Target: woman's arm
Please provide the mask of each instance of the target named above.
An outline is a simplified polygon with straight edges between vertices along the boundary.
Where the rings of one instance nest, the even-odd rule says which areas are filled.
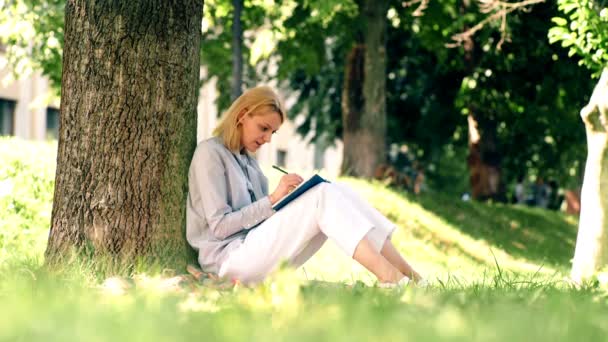
[[[250,229],[273,214],[272,206],[268,195],[251,204],[236,210],[228,204],[228,193],[225,167],[217,151],[210,145],[201,145],[195,152],[189,171],[189,190],[192,201],[193,208],[198,211],[199,215],[204,215],[212,233],[217,239],[223,239],[244,229]]]

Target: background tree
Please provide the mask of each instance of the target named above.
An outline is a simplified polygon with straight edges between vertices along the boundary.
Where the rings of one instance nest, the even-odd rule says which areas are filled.
[[[162,1],[101,2],[73,1],[65,6],[65,37],[58,155],[51,228],[46,256],[49,263],[57,262],[74,250],[98,257],[107,256],[113,262],[132,266],[140,261],[147,265],[183,266],[188,256],[188,248],[185,241],[185,202],[187,190],[187,171],[196,140],[196,111],[199,72],[200,28],[203,1],[185,0],[170,3]]]
[[[376,167],[385,161],[386,155],[386,15],[390,1],[375,2],[359,1],[355,3],[312,3],[299,5],[295,8],[291,17],[284,22],[289,38],[280,42],[278,48],[281,64],[278,76],[282,79],[291,79],[290,84],[300,92],[299,98],[302,105],[296,108],[313,112],[299,129],[306,132],[312,129],[318,134],[313,139],[323,138],[328,142],[335,134],[338,127],[334,123],[342,117],[341,137],[344,141],[342,173],[355,176],[371,177]],[[342,88],[343,76],[335,76],[346,72],[351,87]],[[331,68],[331,76],[317,73],[322,69]],[[331,128],[326,135],[324,128]],[[344,66],[344,60],[352,64]],[[324,63],[328,60],[332,60],[329,65]],[[329,36],[327,32],[337,32]],[[335,31],[329,28],[342,28]],[[346,59],[347,55],[355,58]]]
[[[342,98],[343,134],[343,159],[341,169],[342,174],[363,177],[372,177],[376,168],[386,161],[386,31],[387,22],[386,17],[389,4],[388,0],[378,1],[364,0],[359,2],[359,17],[355,19],[362,22],[361,34],[362,42],[355,42],[347,60],[345,85]]]
[[[493,150],[483,155],[499,158],[501,182],[513,182],[521,174],[555,179],[563,186],[577,186],[580,181],[579,168],[582,130],[571,129],[577,122],[572,110],[581,103],[580,97],[591,85],[572,82],[589,74],[567,59],[563,51],[548,44],[545,35],[550,26],[549,18],[558,13],[555,4],[549,3],[535,6],[528,12],[510,12],[508,38],[500,50],[495,49],[501,39],[500,22],[492,22],[477,33],[472,68],[466,67],[464,49],[446,49],[445,44],[466,25],[473,27],[487,16],[474,7],[463,15],[454,9],[458,2],[444,2],[430,1],[421,16],[412,16],[412,9],[399,2],[392,3],[388,12],[387,47],[387,140],[389,144],[407,145],[410,152],[425,166],[430,185],[457,196],[470,189],[466,181],[467,129],[467,110],[469,106],[476,108],[477,117],[494,125]],[[320,14],[312,15],[313,9],[299,5],[285,23],[286,36],[292,37],[278,43],[277,54],[280,58],[278,78],[287,80],[299,98],[290,114],[304,113],[299,132],[322,145],[342,136],[345,123],[342,104],[349,83],[344,83],[352,48],[361,45],[362,40],[356,15],[344,8],[331,14],[331,20],[323,20]],[[499,196],[504,196],[505,187],[501,187]],[[552,70],[548,74],[541,70]]]
[[[241,15],[243,7],[243,0],[232,0],[233,8],[232,46],[232,64],[233,72],[231,80],[231,100],[234,101],[242,94],[242,80],[243,60],[242,47],[243,43],[242,35],[243,33],[241,19]]]
[[[582,161],[580,157],[582,129],[572,129],[579,125],[573,112],[591,86],[589,82],[575,82],[589,77],[587,72],[577,69],[575,64],[568,60],[564,52],[550,45],[544,37],[550,26],[550,18],[558,13],[555,3],[542,3],[534,6],[527,12],[517,12],[509,14],[508,41],[497,49],[502,40],[495,31],[480,39],[481,47],[475,67],[463,81],[458,103],[461,108],[466,104],[477,112],[475,121],[483,134],[489,135],[490,149],[483,148],[479,150],[479,157],[487,160],[499,171],[500,181],[513,181],[520,175],[534,175],[539,178],[558,180],[562,184],[573,184],[572,179],[578,177],[577,169]],[[559,165],[563,170],[558,170],[552,165]]]
[[[500,3],[495,12],[485,10],[481,13],[474,7],[460,14],[454,11],[455,4],[431,1],[426,6],[422,15],[407,22],[416,33],[413,38],[400,40],[419,42],[414,54],[441,66],[434,70],[413,58],[411,53],[403,58],[402,67],[394,75],[397,82],[408,84],[401,79],[408,78],[412,82],[412,70],[416,70],[424,77],[441,81],[443,94],[430,87],[421,98],[431,99],[434,105],[414,102],[415,97],[400,95],[407,98],[397,108],[408,108],[411,113],[416,113],[416,107],[425,126],[415,127],[419,134],[442,132],[443,141],[420,137],[415,139],[423,150],[426,161],[434,170],[430,173],[437,187],[449,192],[456,185],[463,191],[461,175],[450,170],[462,170],[462,164],[450,161],[457,155],[462,155],[463,147],[471,146],[462,138],[469,136],[468,122],[448,119],[464,115],[471,119],[472,108],[475,113],[474,128],[480,141],[477,152],[478,161],[489,160],[500,178],[496,185],[512,183],[519,175],[540,176],[558,181],[561,185],[573,187],[579,183],[580,150],[585,146],[579,141],[583,133],[582,129],[572,129],[579,125],[573,111],[582,103],[581,97],[593,86],[588,82],[575,82],[588,77],[589,73],[579,68],[558,48],[551,46],[545,38],[547,30],[551,27],[550,18],[558,13],[556,4],[550,2],[537,4],[525,12],[514,10],[532,2],[512,3],[488,1],[484,4]],[[473,48],[441,49],[455,32],[460,32],[463,27],[473,27],[466,36]],[[499,193],[485,193],[485,197],[504,197],[505,188],[498,186]],[[398,17],[403,21],[408,17],[406,12],[400,12]],[[423,85],[414,81],[418,89],[426,89]],[[508,25],[502,26],[508,13]],[[461,35],[457,35],[458,41],[466,41]],[[436,112],[446,112],[447,116],[437,115]],[[409,127],[403,121],[400,127]],[[430,113],[425,108],[434,108]]]
[[[281,33],[282,21],[289,15],[290,9],[294,6],[291,2],[226,0],[207,0],[205,4],[202,35],[201,39],[205,47],[201,51],[201,65],[205,67],[206,71],[202,78],[202,82],[207,82],[215,78],[218,95],[217,104],[219,114],[229,107],[232,98],[244,88],[253,87],[261,81],[266,81],[270,80],[269,60],[266,58],[274,46],[274,42]],[[234,9],[242,6],[240,14]]]
[[[564,16],[554,18],[555,27],[549,32],[549,37],[552,42],[560,42],[563,47],[568,48],[570,56],[576,55],[580,57],[580,63],[593,71],[596,76],[601,75],[596,85],[588,104],[580,112],[587,136],[587,156],[581,198],[581,209],[578,234],[571,276],[577,282],[589,278],[598,271],[608,267],[608,70],[608,2],[604,0],[558,0],[560,10]]]
[[[284,22],[285,38],[279,41],[273,57],[279,62],[276,77],[295,93],[297,100],[288,114],[293,119],[301,115],[297,129],[298,133],[323,146],[329,145],[336,139],[341,139],[343,134],[342,115],[342,97],[346,58],[356,42],[361,42],[360,30],[360,22],[354,20],[358,12],[358,8],[354,2],[336,2],[334,7],[329,6],[329,2],[317,1],[308,6],[299,3]]]

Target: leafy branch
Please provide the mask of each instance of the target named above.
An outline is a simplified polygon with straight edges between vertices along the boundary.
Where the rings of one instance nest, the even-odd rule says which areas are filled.
[[[608,66],[608,1],[592,0],[559,0],[558,7],[565,17],[556,17],[551,20],[557,25],[551,28],[548,35],[550,43],[561,42],[562,47],[569,48],[568,56],[578,55],[581,59],[578,64],[584,65],[595,72],[595,76],[599,76],[603,69]]]
[[[488,14],[488,16],[478,23],[465,31],[452,36],[453,43],[446,44],[447,47],[455,47],[460,46],[465,42],[471,39],[476,33],[487,25],[500,19],[500,27],[501,37],[497,45],[497,49],[500,50],[505,40],[508,40],[507,25],[507,15],[517,10],[529,10],[529,7],[535,4],[544,2],[546,0],[526,0],[514,3],[497,0],[478,0],[480,12],[484,14]]]
[[[497,49],[500,50],[503,43],[508,40],[507,23],[507,15],[517,10],[528,10],[532,5],[544,2],[546,0],[525,0],[516,2],[512,2],[497,0],[477,0],[480,13],[489,15],[472,27],[462,32],[456,34],[452,36],[453,43],[447,43],[446,46],[451,48],[460,46],[465,42],[469,40],[480,30],[489,24],[500,20],[500,27],[501,37],[497,45]],[[415,16],[422,16],[424,12],[427,8],[430,0],[411,0],[402,3],[403,7],[410,7],[418,4],[418,6],[411,15]],[[465,0],[466,3],[470,2]]]

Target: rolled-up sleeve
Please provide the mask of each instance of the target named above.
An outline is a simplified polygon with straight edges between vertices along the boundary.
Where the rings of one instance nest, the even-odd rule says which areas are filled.
[[[198,214],[204,216],[214,237],[218,239],[224,239],[242,230],[252,228],[274,214],[270,200],[267,196],[241,208],[233,208],[228,203],[228,190],[226,168],[217,151],[210,144],[198,147],[192,160],[189,172],[189,189],[192,200],[193,210],[199,211]]]

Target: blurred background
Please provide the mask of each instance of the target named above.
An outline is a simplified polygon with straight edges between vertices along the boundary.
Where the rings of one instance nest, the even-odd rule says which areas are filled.
[[[581,184],[586,147],[584,127],[578,113],[587,102],[593,87],[592,72],[577,65],[577,59],[568,57],[568,50],[549,42],[548,31],[557,24],[550,19],[559,15],[557,4],[550,0],[510,12],[487,22],[475,34],[459,41],[453,37],[475,26],[489,16],[480,3],[467,1],[391,1],[367,6],[360,1],[279,1],[265,0],[231,1],[211,0],[205,2],[201,56],[201,83],[198,107],[198,141],[207,138],[230,101],[247,88],[261,83],[274,85],[285,99],[290,118],[270,143],[259,151],[258,158],[264,166],[276,164],[297,172],[310,173],[319,169],[332,177],[340,174],[381,178],[411,191],[437,190],[455,197],[518,203],[565,210],[565,196],[568,192],[575,208]],[[64,2],[60,1],[3,1],[0,26],[0,134],[28,140],[56,140],[58,132]],[[364,149],[357,143],[365,132],[379,145]],[[363,70],[368,67],[380,68],[364,81]],[[363,99],[383,105],[370,111]],[[371,165],[366,169],[359,167],[357,160]],[[373,100],[368,92],[380,88]],[[375,25],[383,28],[379,33],[369,28]]]

